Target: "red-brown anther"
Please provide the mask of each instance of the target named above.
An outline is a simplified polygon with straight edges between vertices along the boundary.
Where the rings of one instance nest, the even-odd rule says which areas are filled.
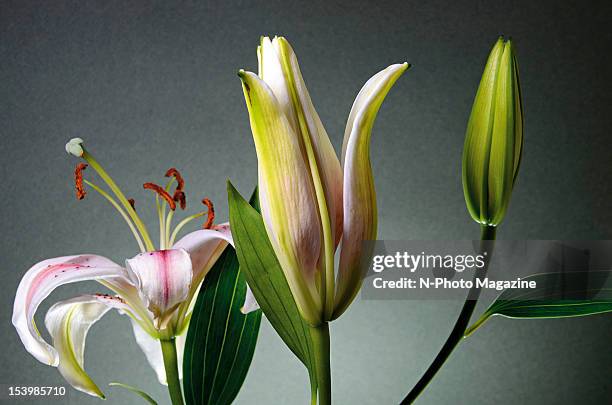
[[[214,211],[214,207],[212,203],[208,198],[204,198],[202,201],[203,204],[207,206],[208,210],[207,215],[207,219],[204,225],[203,226],[204,229],[209,229],[212,227],[214,220],[215,215]]]
[[[183,211],[186,207],[186,197],[184,192],[180,190],[176,190],[173,196],[173,200],[180,203],[179,204],[180,207]]]
[[[181,192],[184,188],[184,180],[180,173],[176,168],[172,167],[172,168],[168,169],[165,175],[165,177],[173,177],[177,180],[177,185],[176,190]]]
[[[85,197],[86,193],[83,186],[83,172],[89,165],[82,163],[77,164],[74,172],[75,180],[75,184],[76,196],[78,200],[82,200]]]
[[[128,201],[132,208],[133,209],[135,210],[135,200],[133,198],[129,198],[131,199],[128,199]]]
[[[176,208],[176,204],[172,197],[161,187],[159,185],[152,183],[144,183],[143,186],[144,189],[149,189],[154,191],[167,202],[171,210],[175,210]]]

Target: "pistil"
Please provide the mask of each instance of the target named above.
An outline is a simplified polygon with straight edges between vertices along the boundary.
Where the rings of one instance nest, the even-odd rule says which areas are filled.
[[[115,195],[137,228],[147,249],[151,251],[155,250],[153,243],[144,224],[135,211],[121,190],[114,181],[103,168],[85,148],[83,145],[83,140],[80,138],[72,138],[66,145],[66,151],[74,156],[82,158],[89,164],[103,180]]]

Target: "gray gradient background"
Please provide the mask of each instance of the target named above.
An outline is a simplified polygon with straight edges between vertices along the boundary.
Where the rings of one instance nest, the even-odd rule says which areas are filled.
[[[408,61],[415,66],[399,80],[383,105],[373,132],[372,149],[379,205],[379,236],[386,239],[471,239],[479,235],[465,208],[460,180],[460,161],[466,121],[487,54],[499,33],[516,39],[525,105],[525,153],[512,204],[498,237],[508,239],[610,239],[612,234],[611,197],[610,7],[596,2],[519,2],[359,1],[333,2],[251,1],[177,5],[112,2],[1,2],[0,11],[0,108],[3,195],[0,267],[3,291],[0,297],[0,383],[27,385],[63,384],[60,374],[25,353],[9,320],[18,279],[31,264],[44,258],[81,252],[100,253],[118,261],[135,254],[137,247],[120,218],[93,192],[82,203],[73,199],[72,172],[76,160],[64,153],[64,142],[79,135],[129,195],[136,198],[139,209],[155,235],[156,224],[151,195],[141,189],[142,182],[160,180],[166,168],[175,165],[185,173],[190,203],[206,195],[215,200],[219,220],[227,219],[225,181],[228,177],[247,195],[256,180],[256,158],[236,69],[257,69],[255,50],[260,34],[285,34],[296,49],[311,95],[336,148],[340,147],[346,117],[356,93],[370,76],[390,63]],[[606,403],[612,396],[612,317],[603,315],[579,319],[530,321],[495,319],[460,347],[420,399],[421,404],[513,404]],[[460,308],[459,302],[358,301],[332,327],[333,395],[337,404],[397,404],[426,368],[448,332]],[[85,366],[113,403],[140,403],[131,394],[105,387],[112,380],[140,386],[165,403],[167,397],[132,338],[128,320],[111,313],[90,331]],[[236,403],[308,403],[306,372],[267,324],[263,322],[253,365]],[[94,283],[59,289],[41,308],[40,314],[55,300],[100,288]],[[95,399],[72,391],[69,403],[100,403]]]

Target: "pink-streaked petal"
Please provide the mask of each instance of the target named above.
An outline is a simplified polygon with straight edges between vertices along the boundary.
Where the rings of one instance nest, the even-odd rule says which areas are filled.
[[[260,46],[258,48],[259,70],[259,76],[270,88],[277,100],[283,112],[296,134],[299,134],[299,126],[288,83],[285,76],[280,58],[280,51],[277,37],[272,40],[268,37],[262,37]]]
[[[155,372],[160,384],[167,385],[167,382],[160,341],[154,338],[141,328],[136,322],[132,321],[133,332],[137,343],[143,352],[149,364]],[[177,357],[177,364],[182,365],[186,334],[186,330],[184,333],[175,337],[176,341]],[[179,378],[182,379],[182,367],[178,366]]]
[[[93,396],[104,398],[104,394],[84,370],[84,353],[86,337],[90,327],[102,317],[114,304],[107,299],[101,302],[100,298],[93,296],[81,296],[69,300],[58,302],[50,308],[45,317],[45,324],[52,338],[53,344],[59,358],[58,370],[67,382],[76,389]]]
[[[233,245],[233,241],[231,233],[231,230],[229,222],[225,222],[225,223],[218,224],[213,226],[212,229],[216,231],[221,233],[226,240],[231,244]]]
[[[177,319],[179,329],[183,326],[183,322],[187,319],[195,303],[195,299],[200,286],[206,275],[223,252],[228,244],[233,244],[229,223],[226,223],[217,225],[210,230],[199,230],[188,234],[174,244],[173,249],[183,249],[190,254],[192,263],[193,273],[191,285],[187,299],[184,302],[180,311],[182,319]]]
[[[192,263],[189,255],[185,249],[171,249],[152,252],[142,253],[126,261],[126,266],[135,279],[139,290],[148,308],[154,315],[155,328],[164,328],[167,321],[176,307],[187,299],[192,279]]]
[[[96,294],[102,299],[114,299],[116,304],[118,298],[124,303],[124,308],[118,307],[117,308],[121,314],[127,314],[136,318],[140,321],[145,323],[149,327],[153,328],[153,316],[152,312],[148,310],[146,303],[143,300],[141,294],[136,286],[132,281],[124,279],[115,278],[115,279],[98,280],[103,285],[117,294],[119,297],[114,297],[107,294]]]
[[[43,363],[57,367],[59,360],[57,353],[53,347],[44,341],[38,332],[34,319],[35,312],[42,301],[56,288],[61,285],[80,281],[93,280],[103,280],[122,279],[128,283],[125,270],[120,266],[108,259],[97,255],[84,254],[82,255],[68,256],[50,259],[38,263],[31,267],[23,277],[18,287],[14,303],[12,321],[26,349],[37,359]]]
[[[376,197],[370,161],[370,141],[372,127],[379,109],[385,97],[393,85],[408,67],[407,63],[390,66],[372,77],[364,86],[356,98],[347,123],[345,134],[344,157],[344,178],[343,197],[344,211],[343,232],[334,311],[334,317],[339,316],[351,303],[361,286],[363,275],[360,269],[360,261],[363,255],[363,241],[376,240],[377,224]]]
[[[316,289],[316,273],[322,246],[322,230],[315,190],[308,164],[304,159],[300,145],[300,139],[295,133],[269,86],[256,75],[250,72],[240,71],[239,75],[242,81],[258,160],[259,189],[261,210],[268,236],[284,272],[293,295],[304,318],[313,324],[319,322],[320,314],[316,302],[320,299]]]
[[[247,314],[256,310],[260,308],[249,286],[247,284],[247,287],[245,299],[244,303],[241,309],[242,314]]]
[[[186,235],[173,245],[172,249],[183,249],[188,252],[191,258],[192,266],[194,273],[194,284],[197,284],[209,270],[228,243],[233,244],[231,233],[227,224],[220,224],[209,230],[197,230]]]
[[[296,132],[301,133],[309,139],[314,152],[314,161],[310,164],[316,164],[323,188],[330,222],[331,230],[336,247],[341,238],[343,217],[342,210],[342,200],[343,174],[339,160],[328,135],[313,104],[301,72],[296,55],[288,41],[282,37],[276,37],[272,42],[274,49],[284,68],[284,75],[289,79],[284,82],[292,88],[291,92],[295,94],[292,110],[293,114],[299,113],[307,126],[301,130],[298,126]],[[274,87],[270,86],[278,98],[277,92]],[[269,74],[263,78],[268,83]]]

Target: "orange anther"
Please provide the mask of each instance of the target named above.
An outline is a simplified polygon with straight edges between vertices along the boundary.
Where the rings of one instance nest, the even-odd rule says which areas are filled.
[[[208,210],[207,215],[207,219],[204,225],[203,226],[204,229],[209,229],[212,227],[214,220],[215,215],[213,203],[207,198],[204,198],[202,201],[203,204],[207,206]]]
[[[181,209],[184,210],[186,207],[186,197],[184,192],[180,190],[176,190],[173,196],[173,200],[176,202],[178,202]]]
[[[172,197],[161,187],[159,185],[152,183],[144,183],[143,186],[144,189],[149,189],[154,191],[155,192],[167,202],[171,210],[175,210],[176,208],[176,204]]]
[[[83,186],[83,172],[89,165],[82,163],[77,164],[74,172],[75,180],[75,184],[76,196],[78,200],[82,200],[85,197],[86,193]]]
[[[177,185],[176,190],[178,191],[182,191],[184,187],[184,180],[180,173],[176,168],[172,167],[173,168],[168,169],[165,175],[165,177],[173,177],[177,180]]]

